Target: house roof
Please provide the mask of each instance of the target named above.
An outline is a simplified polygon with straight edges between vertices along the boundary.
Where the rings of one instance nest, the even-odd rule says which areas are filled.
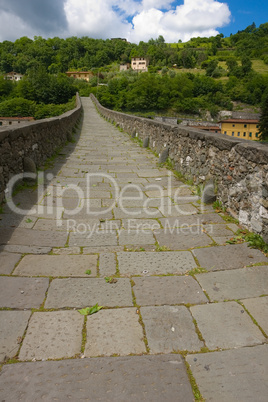
[[[254,123],[252,124],[256,123],[259,123],[259,119],[227,119],[219,121],[219,123]]]
[[[92,71],[69,71],[67,72],[65,73],[67,74],[93,74]]]
[[[34,117],[0,117],[0,120],[12,120],[16,121],[18,120],[22,121],[21,120],[23,121],[34,120]]]

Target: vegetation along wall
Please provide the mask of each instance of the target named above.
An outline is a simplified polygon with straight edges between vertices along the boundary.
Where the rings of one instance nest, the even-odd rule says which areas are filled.
[[[228,137],[218,133],[211,133],[201,130],[180,126],[176,126],[114,111],[104,108],[93,95],[90,95],[100,113],[107,119],[115,124],[130,135],[138,137],[155,152],[163,159],[164,155],[169,157],[169,161],[176,170],[198,185],[213,183],[214,191],[219,201],[226,207],[228,212],[251,230],[262,235],[264,239],[268,242],[268,144],[264,144],[237,138]]]
[[[5,199],[5,190],[8,182],[14,175],[25,172],[34,172],[36,167],[40,166],[46,159],[53,155],[56,150],[72,139],[72,132],[81,115],[82,109],[80,98],[77,93],[76,98],[76,108],[57,117],[50,118],[15,126],[3,127],[0,130],[0,203]]]

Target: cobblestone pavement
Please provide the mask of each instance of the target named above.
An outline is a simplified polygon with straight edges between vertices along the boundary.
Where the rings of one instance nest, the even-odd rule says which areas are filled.
[[[239,227],[209,206],[202,206],[190,187],[182,184],[167,168],[158,166],[155,155],[99,116],[89,98],[83,98],[84,118],[80,135],[76,143],[69,143],[40,175],[38,189],[28,188],[16,194],[0,216],[0,377],[1,401],[73,400],[106,401],[191,401],[203,398],[208,401],[267,401],[268,389],[268,309],[268,259],[261,251],[249,248],[246,244],[227,245],[226,241],[234,236]],[[95,314],[84,316],[77,310],[97,305],[104,307]],[[20,215],[13,212],[14,206],[22,210]]]

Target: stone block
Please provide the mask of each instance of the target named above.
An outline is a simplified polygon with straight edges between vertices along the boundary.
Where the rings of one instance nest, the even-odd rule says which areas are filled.
[[[263,255],[261,251],[254,249],[249,248],[245,242],[244,244],[230,245],[221,247],[214,247],[203,249],[199,249],[193,250],[194,255],[199,260],[200,266],[209,270],[219,270],[228,269],[241,268],[245,266],[263,262],[267,263],[268,259]]]
[[[177,252],[165,251],[167,252],[140,252],[130,253],[122,252],[117,254],[119,265],[119,270],[121,275],[144,275],[143,271],[146,271],[145,275],[174,274],[181,274],[191,270],[197,266],[190,252],[185,251]]]
[[[10,253],[3,251],[1,251],[0,254],[0,274],[3,275],[9,275],[13,271],[15,266],[19,261],[21,257],[21,254]]]
[[[245,311],[238,303],[231,302],[211,304],[190,307],[190,309],[204,338],[207,347],[212,350],[219,348],[224,349],[251,346],[263,343],[266,340],[264,336]]]
[[[143,307],[140,309],[150,350],[150,353],[169,353],[175,351],[199,351],[203,344],[199,339],[195,331],[195,327],[190,313],[186,307],[182,306],[159,306],[157,307]]]
[[[44,255],[40,256],[36,255],[25,255],[15,270],[14,275],[27,276],[34,276],[63,277],[82,276],[86,277],[90,276],[96,276],[97,272],[97,262],[98,258],[97,255]],[[90,275],[86,274],[88,270],[92,271]]]
[[[105,357],[90,359],[71,359],[60,361],[55,361],[28,363],[22,363],[14,365],[7,365],[3,367],[0,378],[0,387],[2,400],[8,401],[12,395],[13,400],[39,400],[41,395],[44,400],[50,401],[59,398],[66,400],[74,397],[78,400],[85,400],[89,398],[93,401],[98,400],[115,402],[128,400],[130,402],[140,401],[145,402],[149,401],[160,402],[164,400],[172,402],[179,401],[190,402],[194,400],[193,394],[183,359],[180,355],[168,354],[170,355],[147,356]]]
[[[142,327],[139,323],[139,316],[136,311],[136,308],[124,308],[122,309],[116,309],[102,310],[95,314],[88,317],[87,322],[87,341],[84,354],[88,357],[99,356],[110,356],[114,354],[122,355],[146,353],[145,345],[143,339],[143,332]]]
[[[208,301],[202,290],[195,280],[191,277],[185,276],[169,276],[167,277],[145,277],[143,278],[139,277],[133,278],[135,285],[133,288],[137,304],[141,306],[164,305],[189,304],[205,303]]]
[[[13,358],[17,353],[19,349],[20,345],[20,339],[22,339],[25,330],[28,324],[28,321],[31,315],[31,311],[0,311],[0,362]]]
[[[257,322],[267,335],[268,335],[268,296],[264,297],[260,297],[256,298],[248,299],[242,301],[244,305],[249,312]]]
[[[268,293],[268,266],[258,266],[254,267],[250,267],[232,270],[222,271],[196,275],[196,278],[201,285],[203,289],[205,289],[212,301],[223,301],[227,299],[235,300],[260,296]]]
[[[252,347],[201,354],[193,354],[186,357],[198,387],[204,399],[208,401],[226,402],[235,401],[252,402],[250,401],[267,402],[267,383],[268,361],[268,344]]]
[[[133,306],[131,288],[130,283],[128,279],[118,279],[116,283],[112,284],[106,283],[105,279],[85,278],[82,279],[78,278],[72,278],[70,279],[56,279],[52,281],[48,293],[45,308],[57,308],[72,307],[81,308],[95,305],[97,303],[100,305],[110,307],[122,307]]]
[[[82,330],[84,321],[84,317],[76,311],[55,311],[53,312],[38,312],[34,313],[30,321],[22,347],[19,354],[19,360],[30,360],[34,359],[38,360],[47,359],[56,359],[73,357],[81,352],[82,334]]]
[[[26,308],[39,308],[43,302],[45,297],[46,292],[49,285],[49,280],[46,278],[29,278],[7,277],[2,277],[0,283],[0,307],[23,309]]]

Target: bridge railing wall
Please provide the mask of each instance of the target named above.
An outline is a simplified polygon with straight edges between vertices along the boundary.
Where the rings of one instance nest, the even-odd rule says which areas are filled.
[[[39,166],[59,148],[72,139],[72,132],[81,115],[82,109],[81,99],[77,93],[76,98],[76,108],[57,117],[49,118],[27,123],[23,123],[7,127],[0,128],[0,203],[4,200],[6,187],[8,182],[14,175],[28,171],[31,171],[31,167]]]
[[[131,135],[139,137],[144,143],[149,142],[149,147],[160,156],[164,150],[176,171],[180,172],[185,178],[191,180],[202,187],[212,182],[218,200],[226,207],[228,212],[240,222],[254,232],[261,234],[268,243],[268,144],[264,144],[253,141],[252,142],[194,128],[171,125],[144,118],[113,111],[103,107],[91,93],[92,99],[101,115]]]

